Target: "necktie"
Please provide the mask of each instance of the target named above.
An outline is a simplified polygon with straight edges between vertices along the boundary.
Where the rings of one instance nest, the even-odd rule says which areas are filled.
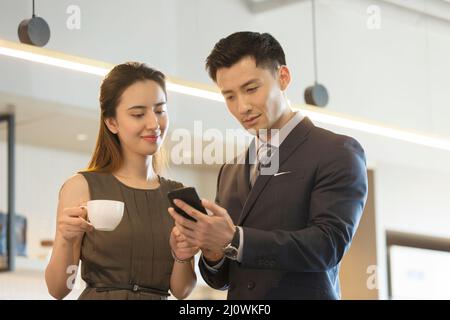
[[[250,187],[253,187],[256,181],[256,180],[260,173],[260,170],[261,166],[265,166],[270,165],[271,149],[271,145],[267,143],[262,143],[258,148],[257,152],[256,163],[251,167],[250,176]]]

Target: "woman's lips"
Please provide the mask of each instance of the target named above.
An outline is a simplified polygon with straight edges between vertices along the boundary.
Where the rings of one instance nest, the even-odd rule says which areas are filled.
[[[156,142],[158,140],[159,136],[160,135],[152,135],[148,136],[143,136],[142,139],[146,140],[144,141],[152,142]]]

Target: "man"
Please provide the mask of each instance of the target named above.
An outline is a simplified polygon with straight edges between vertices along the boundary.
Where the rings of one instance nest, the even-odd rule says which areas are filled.
[[[363,212],[367,193],[367,180],[364,151],[356,140],[314,126],[308,118],[290,109],[285,93],[291,79],[283,50],[277,40],[267,33],[239,32],[220,40],[207,58],[206,66],[209,73],[224,95],[228,109],[243,127],[256,135],[251,147],[246,151],[244,163],[232,163],[223,165],[220,170],[217,183],[216,204],[202,199],[203,204],[213,215],[206,216],[181,201],[175,204],[198,221],[194,222],[179,216],[172,208],[168,209],[182,235],[191,245],[200,247],[203,253],[199,265],[204,280],[213,288],[224,290],[228,289],[228,299],[340,299],[339,266],[344,254],[349,247]],[[265,175],[263,170],[271,166],[272,162],[276,163],[276,171]],[[254,165],[250,160],[256,156]]]

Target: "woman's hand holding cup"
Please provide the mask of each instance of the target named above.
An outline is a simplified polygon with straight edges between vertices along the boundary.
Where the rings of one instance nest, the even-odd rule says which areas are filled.
[[[72,207],[64,208],[61,214],[58,218],[57,225],[57,229],[64,239],[72,244],[75,240],[82,238],[85,232],[92,231],[94,228],[92,224],[87,221],[87,210],[85,204],[78,207]]]

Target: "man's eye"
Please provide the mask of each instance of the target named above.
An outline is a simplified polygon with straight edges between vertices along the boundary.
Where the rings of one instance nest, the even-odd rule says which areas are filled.
[[[252,93],[256,91],[258,88],[259,87],[255,87],[251,88],[248,88],[247,91],[248,93]]]
[[[234,99],[234,96],[228,96],[227,95],[226,100],[231,101]]]
[[[160,115],[165,113],[165,110],[155,110],[155,114],[156,114]]]
[[[131,116],[138,118],[140,118],[144,116],[144,114],[134,114]]]

